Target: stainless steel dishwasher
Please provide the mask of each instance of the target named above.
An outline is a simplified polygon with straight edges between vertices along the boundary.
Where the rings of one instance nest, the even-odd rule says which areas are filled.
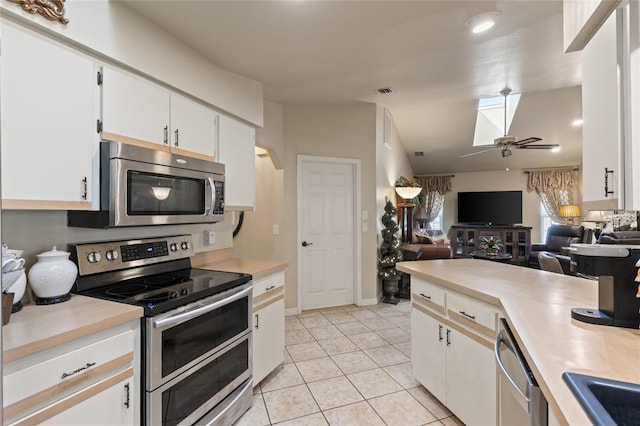
[[[502,426],[523,426],[527,425],[534,426],[546,426],[548,422],[548,405],[515,340],[505,320],[500,318],[499,331],[495,343],[495,355],[499,369],[498,373],[499,377],[498,395],[499,407],[498,424]]]

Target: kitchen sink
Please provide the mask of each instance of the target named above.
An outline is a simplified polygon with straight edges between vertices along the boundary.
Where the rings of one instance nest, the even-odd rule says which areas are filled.
[[[592,421],[596,426],[605,425],[631,425],[635,426],[640,425],[640,384],[636,384],[575,373],[565,372],[563,378],[578,400]]]

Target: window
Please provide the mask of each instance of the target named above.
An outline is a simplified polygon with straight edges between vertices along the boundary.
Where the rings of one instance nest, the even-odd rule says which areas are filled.
[[[541,233],[540,237],[541,237],[540,241],[546,241],[546,235],[547,237],[548,228],[552,225],[557,223],[552,220],[552,219],[547,213],[545,208],[542,202],[540,203],[541,229]]]
[[[430,229],[435,230],[443,230],[443,210],[445,209],[441,208],[439,213],[437,217],[431,222],[430,223]]]

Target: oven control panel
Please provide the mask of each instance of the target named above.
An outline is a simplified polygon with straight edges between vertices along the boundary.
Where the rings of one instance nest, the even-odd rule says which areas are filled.
[[[190,257],[194,255],[192,235],[178,235],[176,236],[131,240],[75,244],[71,246],[72,260],[77,263],[80,275],[84,276],[97,273],[111,271]]]

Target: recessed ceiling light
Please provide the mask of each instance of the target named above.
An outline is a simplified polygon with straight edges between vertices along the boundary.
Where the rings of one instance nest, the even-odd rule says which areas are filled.
[[[557,146],[559,147],[555,147],[551,149],[551,152],[559,152],[561,149],[561,147]]]
[[[573,120],[571,123],[572,126],[577,127],[581,126],[583,123],[582,117],[577,119]]]
[[[500,12],[489,12],[478,15],[471,18],[466,21],[465,25],[471,28],[471,31],[475,34],[483,32],[488,30],[494,26],[496,22],[496,18]]]

